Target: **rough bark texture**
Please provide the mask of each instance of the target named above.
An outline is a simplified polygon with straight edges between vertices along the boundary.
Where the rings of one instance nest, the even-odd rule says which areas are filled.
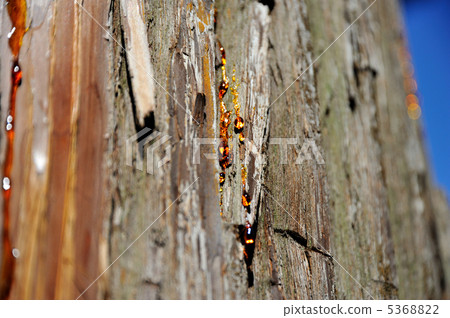
[[[260,299],[447,298],[450,275],[450,254],[444,245],[450,236],[449,209],[444,195],[433,187],[423,146],[420,122],[409,120],[403,103],[404,93],[398,52],[404,42],[397,1],[379,0],[321,56],[322,52],[370,5],[371,1],[284,0],[274,1],[148,1],[134,0],[133,23],[120,0],[82,1],[84,9],[71,1],[42,1],[30,6],[32,26],[25,36],[20,58],[25,78],[18,92],[12,206],[13,246],[19,250],[10,298],[68,298],[147,299]],[[218,38],[226,50],[229,77],[235,65],[247,140],[245,152],[240,155],[237,137],[233,134],[234,165],[227,170],[222,219],[219,213],[218,161],[204,158],[215,151],[216,145],[196,145],[197,138],[219,138],[217,88],[219,81]],[[240,236],[245,217],[241,201],[241,162],[248,166],[248,183],[257,241],[251,267],[246,268]],[[10,23],[3,5],[0,9],[0,95],[2,123],[8,103],[10,59],[7,41]],[[305,142],[318,146],[311,159],[302,161]],[[158,133],[138,137],[145,125]],[[148,41],[148,53],[137,49]],[[154,77],[155,82],[143,83],[140,79]],[[280,138],[291,138],[286,145],[280,144]],[[224,98],[231,110],[230,93]],[[137,139],[147,147],[139,150]]]

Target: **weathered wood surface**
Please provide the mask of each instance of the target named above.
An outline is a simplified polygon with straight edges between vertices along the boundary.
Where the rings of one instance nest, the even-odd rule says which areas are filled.
[[[12,245],[21,252],[17,261],[10,298],[28,299],[43,298],[71,298],[80,293],[98,275],[103,217],[110,215],[104,210],[105,167],[104,163],[107,102],[112,90],[107,91],[111,81],[108,75],[111,66],[107,59],[108,43],[103,37],[103,31],[71,1],[56,1],[47,6],[41,1],[44,6],[39,10],[31,5],[31,27],[24,39],[20,59],[24,75],[17,99],[15,150],[12,179]],[[5,122],[9,88],[11,56],[7,44],[7,35],[11,29],[4,4],[1,5],[1,97],[2,123]],[[105,22],[109,13],[103,5],[90,2],[85,5],[94,18]],[[97,286],[87,292],[86,297],[97,298]]]
[[[409,120],[403,102],[404,94],[398,56],[402,31],[397,2],[378,0],[312,67],[308,67],[369,5],[371,1],[200,1],[103,1],[83,1],[86,11],[71,1],[52,1],[47,10],[34,10],[42,21],[26,34],[20,58],[25,77],[19,90],[13,179],[13,245],[20,250],[11,298],[76,298],[89,287],[81,298],[134,299],[239,299],[446,298],[450,275],[450,254],[444,245],[450,234],[448,205],[443,195],[436,191],[430,179],[420,123]],[[237,137],[233,136],[234,164],[228,169],[224,192],[224,217],[219,217],[218,163],[202,155],[216,151],[214,145],[195,146],[196,138],[218,138],[217,86],[219,82],[217,38],[226,49],[229,77],[234,65],[241,84],[239,92],[248,143],[243,157],[239,157]],[[253,284],[250,288],[238,227],[244,222],[241,200],[241,158],[248,168],[248,182],[257,234],[252,266]],[[10,58],[6,38],[10,26],[5,9],[1,7],[0,82],[2,118],[8,101]],[[160,133],[157,140],[147,136],[148,147],[156,148],[148,160],[149,151],[140,154],[132,139],[146,124]],[[305,142],[314,142],[324,160],[307,160],[296,164]],[[113,265],[90,287],[90,285],[113,261]],[[285,148],[280,143],[280,138],[291,138]],[[225,99],[231,110],[231,98],[228,92]],[[217,8],[217,24],[214,28],[214,8]],[[139,48],[148,42],[148,53]],[[200,154],[200,165],[193,160]]]

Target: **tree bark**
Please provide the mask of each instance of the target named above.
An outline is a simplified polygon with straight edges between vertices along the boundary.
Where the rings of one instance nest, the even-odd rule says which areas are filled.
[[[420,122],[409,119],[404,104],[405,93],[398,52],[404,47],[403,30],[397,1],[328,1],[324,0],[244,1],[103,0],[99,1],[29,1],[30,29],[25,35],[20,57],[24,80],[18,91],[12,180],[11,227],[13,247],[20,251],[14,270],[10,299],[301,299],[393,299],[448,298],[450,252],[443,246],[450,236],[449,209],[444,195],[436,189],[430,176]],[[216,151],[217,145],[198,143],[219,139],[218,86],[221,78],[218,39],[226,50],[228,77],[235,67],[247,143],[241,147],[237,135],[232,133],[233,164],[227,169],[223,193],[223,217],[219,205],[218,160],[204,157]],[[0,96],[2,123],[5,119],[9,97],[11,58],[6,38],[11,26],[4,5],[0,9]],[[247,167],[247,188],[252,199],[250,210],[256,234],[253,257],[244,258],[241,163]],[[229,110],[233,109],[230,91],[223,98]],[[306,143],[311,159],[305,159]],[[1,129],[2,148],[6,133]]]

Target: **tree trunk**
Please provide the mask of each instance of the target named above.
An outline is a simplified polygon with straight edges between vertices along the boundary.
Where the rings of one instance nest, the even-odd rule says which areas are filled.
[[[450,252],[443,246],[450,236],[449,209],[444,195],[435,188],[430,177],[420,122],[409,119],[403,101],[405,97],[399,54],[405,45],[397,1],[347,1],[305,0],[264,1],[80,0],[78,4],[71,1],[28,1],[28,29],[19,55],[24,78],[17,94],[11,197],[11,242],[16,254],[9,299],[97,299],[345,299],[448,298],[446,283],[450,280]],[[238,90],[246,140],[243,146],[233,132],[230,142],[234,160],[226,172],[220,207],[219,161],[205,156],[217,152],[220,118],[218,87],[222,77],[218,39],[226,50],[226,70],[230,80],[233,68],[240,83]],[[1,6],[0,96],[2,123],[6,120],[10,88],[11,57],[6,38],[12,27],[5,6]],[[246,189],[252,198],[249,213],[256,243],[247,246],[242,240],[246,213],[242,205],[242,164],[247,168]],[[223,99],[229,110],[233,110],[230,90]],[[6,133],[1,129],[2,148]]]

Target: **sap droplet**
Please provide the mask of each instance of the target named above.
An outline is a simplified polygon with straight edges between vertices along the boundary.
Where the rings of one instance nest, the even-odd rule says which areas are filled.
[[[246,232],[244,234],[244,238],[245,244],[250,245],[248,244],[253,244],[254,242],[252,230],[252,226],[248,227]]]
[[[244,207],[246,207],[250,206],[251,200],[251,198],[249,194],[245,191],[244,192],[242,196],[242,203]]]
[[[219,145],[218,150],[222,158],[223,157],[227,157],[229,155],[230,151],[227,141],[223,140]]]
[[[237,117],[235,120],[234,125],[236,134],[237,133],[243,132],[242,131],[244,127],[244,119],[243,121],[242,117]]]
[[[12,29],[8,34],[7,36],[9,40],[10,39],[16,30],[16,29],[14,26]]]
[[[4,177],[3,180],[3,189],[6,191],[10,190],[11,186],[11,183],[9,178],[8,177]]]
[[[232,162],[232,158],[230,157],[225,157],[219,160],[220,167],[221,166],[224,170],[230,166],[231,166]]]
[[[12,70],[12,75],[11,73],[12,79],[12,85],[20,86],[22,81],[22,72],[20,67],[17,61],[14,61],[14,64]]]
[[[13,248],[12,250],[12,254],[15,258],[19,258],[20,256],[20,252],[17,248]]]
[[[244,142],[245,138],[243,134],[244,122],[244,121],[241,116],[240,118],[239,115],[235,120],[234,125],[234,129],[235,133],[239,133],[239,140],[241,143]]]
[[[221,126],[223,129],[227,129],[231,122],[230,119],[231,113],[232,112],[228,111],[224,113],[223,113],[220,118],[220,122]]]
[[[225,173],[223,172],[222,171],[219,175],[219,181],[220,185],[224,185],[223,184],[225,181]]]
[[[226,93],[228,89],[228,83],[224,81],[223,80],[220,84],[219,89],[219,99],[222,99],[223,97]]]

